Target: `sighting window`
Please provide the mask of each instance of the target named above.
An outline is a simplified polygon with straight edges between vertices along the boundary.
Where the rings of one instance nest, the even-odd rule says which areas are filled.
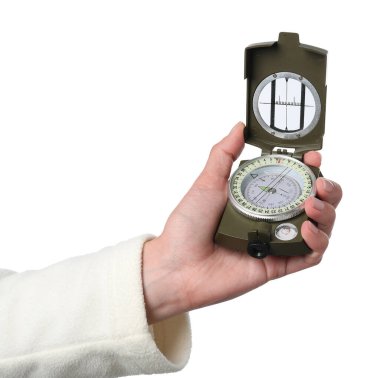
[[[301,76],[294,73],[286,72],[280,72],[269,76],[260,83],[255,92],[253,100],[253,107],[256,118],[262,127],[269,132],[283,138],[296,138],[304,135],[311,131],[317,123],[319,119],[321,106],[319,96],[315,88],[308,80]]]

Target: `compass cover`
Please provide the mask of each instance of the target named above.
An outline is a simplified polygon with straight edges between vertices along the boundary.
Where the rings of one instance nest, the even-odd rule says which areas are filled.
[[[244,75],[247,80],[247,116],[245,134],[245,142],[263,149],[262,153],[271,153],[275,147],[295,148],[295,156],[311,150],[321,150],[323,141],[326,97],[326,75],[327,51],[320,48],[300,43],[298,33],[281,32],[277,42],[271,42],[252,44],[245,49],[245,64]]]

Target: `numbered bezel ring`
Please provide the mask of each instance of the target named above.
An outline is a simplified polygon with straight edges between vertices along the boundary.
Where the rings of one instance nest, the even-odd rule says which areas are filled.
[[[319,95],[317,91],[310,81],[298,74],[290,72],[280,72],[269,75],[256,88],[253,98],[253,108],[254,114],[259,124],[270,134],[283,139],[299,139],[310,133],[315,127],[320,119],[321,111],[321,103]],[[313,118],[309,124],[305,128],[293,131],[289,131],[283,132],[279,129],[270,127],[260,114],[259,101],[260,96],[264,88],[270,83],[275,80],[282,79],[280,78],[292,79],[302,83],[307,87],[311,94],[315,103],[315,113]],[[281,103],[276,105],[282,105]]]
[[[260,220],[271,222],[282,221],[295,217],[304,211],[304,201],[298,206],[290,210],[274,214],[267,214],[252,210],[249,209],[238,202],[233,193],[233,187],[237,174],[256,161],[264,158],[261,156],[245,162],[235,170],[229,181],[228,190],[228,197],[231,204],[236,211],[245,216],[251,219]],[[285,157],[282,155],[270,155],[269,159],[281,158],[298,163],[310,178],[311,182],[311,189],[308,197],[314,197],[316,194],[316,177],[311,169],[305,164],[291,157]],[[269,167],[275,165],[268,162],[267,166]],[[248,203],[249,200],[243,196]]]

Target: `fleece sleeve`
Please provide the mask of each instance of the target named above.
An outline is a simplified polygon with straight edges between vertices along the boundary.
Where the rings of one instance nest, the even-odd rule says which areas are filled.
[[[21,273],[0,270],[0,377],[5,378],[70,378],[119,377],[129,375],[173,372],[182,369],[189,358],[191,343],[189,320],[187,315],[177,316],[149,327],[147,323],[142,285],[141,264],[141,251],[144,243],[150,236],[142,236],[95,253],[70,259],[40,270]]]

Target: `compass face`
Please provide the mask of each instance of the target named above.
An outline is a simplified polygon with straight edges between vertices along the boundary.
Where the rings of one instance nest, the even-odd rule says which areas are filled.
[[[295,216],[303,211],[303,205],[305,200],[310,196],[315,195],[315,176],[309,167],[296,159],[282,155],[265,155],[249,161],[240,166],[230,179],[229,194],[230,201],[237,211],[253,219],[260,219],[270,221],[276,221],[288,219]]]
[[[321,109],[321,104],[319,96],[314,86],[305,78],[300,75],[289,72],[279,72],[271,75],[264,79],[257,87],[253,99],[253,108],[256,119],[263,128],[271,134],[284,139],[297,139],[309,133],[316,125],[320,117]]]

